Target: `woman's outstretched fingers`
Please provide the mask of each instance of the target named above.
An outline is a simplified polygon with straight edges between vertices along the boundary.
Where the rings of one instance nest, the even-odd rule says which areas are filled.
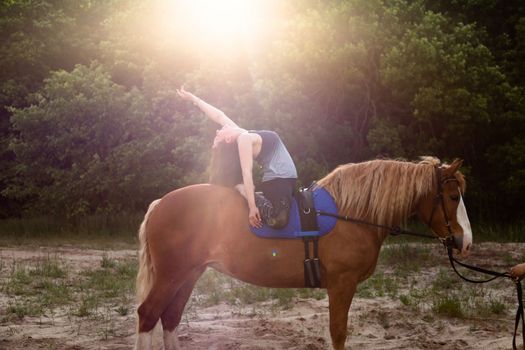
[[[194,95],[189,92],[185,90],[183,86],[181,86],[180,89],[176,89],[177,93],[182,99],[190,101],[193,100],[194,96]]]

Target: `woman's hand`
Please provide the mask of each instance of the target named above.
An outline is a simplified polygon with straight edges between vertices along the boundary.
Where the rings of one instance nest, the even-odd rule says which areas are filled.
[[[180,89],[177,89],[177,93],[182,99],[187,101],[194,102],[194,104],[197,100],[197,97],[191,93],[186,91],[182,85]]]
[[[260,214],[258,208],[255,206],[253,206],[249,211],[249,221],[250,225],[257,228],[261,228],[262,226],[262,222]]]
[[[525,263],[521,263],[523,264],[519,264],[511,268],[510,273],[511,276],[516,279],[521,280],[525,275]]]

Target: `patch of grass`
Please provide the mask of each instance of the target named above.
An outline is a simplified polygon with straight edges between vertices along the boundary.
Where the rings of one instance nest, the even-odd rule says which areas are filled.
[[[233,287],[233,280],[229,281],[225,278],[225,276],[212,269],[209,269],[205,271],[196,284],[193,291],[192,298],[197,305],[203,305],[207,306],[216,305],[223,301],[227,300],[230,304],[234,302],[233,298],[229,300],[225,295],[225,291]]]
[[[100,268],[107,269],[113,268],[116,266],[116,262],[115,260],[108,257],[107,254],[104,254],[102,258],[100,266],[102,267]]]
[[[476,241],[506,242],[525,242],[525,225],[519,222],[510,224],[497,224],[491,223],[477,222],[473,224],[472,232],[475,232],[475,237]]]
[[[5,310],[5,314],[2,319],[3,322],[8,322],[18,321],[22,320],[25,316],[36,316],[41,315],[44,311],[43,306],[39,305],[28,300],[20,300],[19,298],[15,298],[9,302]]]
[[[292,288],[267,288],[256,286],[233,279],[214,270],[210,269],[203,274],[197,283],[194,289],[191,300],[193,304],[207,306],[216,305],[223,302],[233,305],[252,304],[271,300],[276,302],[276,306],[283,308],[287,308],[292,305],[294,298],[298,297],[303,298],[313,298],[320,300],[326,297],[326,291],[322,289]]]
[[[82,284],[82,289],[90,289],[99,296],[106,298],[114,298],[134,291],[134,281],[137,271],[137,263],[135,259],[129,259],[122,261],[115,261],[103,258],[101,262],[101,268],[82,272],[82,275],[86,277]]]
[[[287,309],[291,308],[293,299],[296,295],[296,290],[294,289],[287,288],[284,288],[280,289],[273,289],[272,298],[276,299],[278,303],[278,305],[286,309]]]
[[[386,296],[393,297],[397,296],[399,287],[396,278],[392,278],[388,277],[381,273],[376,273],[368,279],[359,285],[357,291],[357,296],[365,298],[378,297]]]
[[[11,296],[30,295],[35,293],[29,286],[32,280],[25,266],[14,263],[12,267],[11,272],[3,288],[6,294]]]
[[[401,275],[405,276],[409,273],[420,271],[421,267],[428,266],[432,263],[432,261],[429,248],[421,245],[413,245],[406,243],[401,243],[397,244],[385,245],[381,251],[379,258],[378,264],[385,266],[391,266],[395,267],[397,271],[401,273]]]
[[[2,287],[2,291],[10,298],[4,319],[13,320],[21,319],[26,316],[39,316],[53,314],[57,308],[67,309],[68,314],[72,316],[85,317],[89,316],[100,317],[100,307],[110,304],[112,314],[127,315],[130,311],[130,295],[134,294],[134,284],[137,268],[136,259],[117,260],[103,256],[99,268],[81,272],[79,276],[72,276],[67,265],[55,256],[48,256],[34,261],[15,261]],[[118,297],[120,301],[114,299]]]
[[[6,313],[7,320],[13,318],[21,319],[26,316],[37,316],[42,315],[46,312],[52,313],[55,308],[69,303],[72,299],[72,289],[66,278],[68,274],[66,266],[58,258],[47,256],[36,261],[28,262],[15,262],[9,275],[3,287],[3,291],[12,299],[8,305]]]
[[[431,290],[426,288],[422,289],[417,287],[411,286],[408,293],[400,295],[399,299],[403,305],[409,306],[416,310],[418,309],[421,303],[426,303],[431,295]]]
[[[124,303],[118,306],[115,310],[120,316],[124,316],[128,315],[130,311],[129,302],[128,303]]]
[[[229,291],[232,299],[229,300],[234,300],[239,302],[243,304],[251,304],[268,300],[272,298],[272,294],[270,288],[263,288],[255,286],[248,284],[240,284]]]
[[[111,312],[110,308],[106,306],[104,311],[101,316],[102,318],[102,323],[103,327],[99,332],[101,339],[105,340],[106,341],[111,336],[116,336],[115,322],[111,314]]]
[[[501,315],[505,313],[506,309],[506,305],[500,301],[492,298],[488,300],[482,299],[476,300],[474,305],[474,309],[477,315],[481,317],[488,317],[494,315]]]
[[[46,258],[40,259],[37,262],[35,267],[29,271],[30,275],[35,276],[45,277],[52,278],[63,278],[67,277],[66,267],[62,266],[65,265],[56,256],[52,257],[49,254]]]
[[[39,283],[33,288],[42,290],[36,295],[36,299],[38,303],[46,307],[51,309],[57,306],[67,304],[72,298],[72,291],[64,280],[43,279],[39,281]]]
[[[494,314],[499,315],[504,314],[504,313],[506,309],[506,305],[500,301],[499,300],[491,299],[489,303],[489,309],[493,315]]]
[[[436,291],[450,290],[456,288],[458,285],[458,281],[456,276],[452,274],[450,270],[446,270],[440,269],[437,275],[433,281],[432,284],[432,288]]]
[[[464,308],[461,301],[459,299],[452,296],[445,296],[443,297],[439,297],[433,300],[432,309],[435,313],[443,316],[459,318],[464,318],[465,316]]]
[[[301,288],[297,290],[298,297],[306,299],[311,298],[312,298],[316,300],[321,300],[326,298],[327,294],[325,289],[307,288]]]
[[[69,219],[62,217],[33,217],[4,219],[0,220],[0,246],[22,245],[27,246],[49,246],[69,244],[86,247],[97,248],[128,248],[136,246],[136,232],[144,216],[144,212],[137,213],[125,213],[117,215],[109,214],[99,214]]]
[[[80,303],[76,309],[73,313],[73,315],[80,317],[86,317],[95,314],[96,311],[99,305],[99,303],[98,299],[95,295],[84,293],[82,293],[80,297]]]
[[[50,308],[67,303],[71,298],[71,292],[66,280],[67,274],[66,266],[56,258],[49,257],[40,259],[36,262],[31,262],[26,265],[15,263],[4,287],[6,294],[12,296],[23,296],[27,297],[32,296],[40,304],[46,308]]]
[[[402,304],[406,305],[404,306],[408,306],[412,305],[412,301],[409,295],[405,294],[403,294],[399,296],[399,298]]]

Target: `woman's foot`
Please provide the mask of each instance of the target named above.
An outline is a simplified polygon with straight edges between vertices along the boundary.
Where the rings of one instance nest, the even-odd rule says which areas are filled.
[[[271,226],[273,213],[274,212],[272,203],[261,193],[263,192],[255,192],[255,203],[257,207],[258,208],[262,219],[267,225]]]
[[[268,224],[271,227],[275,229],[280,229],[284,228],[288,224],[290,212],[290,205],[289,201],[285,198],[284,198],[279,201],[279,206],[276,213],[269,219]],[[274,208],[274,213],[276,211]]]

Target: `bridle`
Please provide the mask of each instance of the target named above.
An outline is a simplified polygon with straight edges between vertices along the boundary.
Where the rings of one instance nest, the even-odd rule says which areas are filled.
[[[448,231],[448,235],[445,237],[441,237],[436,234],[437,238],[446,246],[455,246],[454,235],[452,231],[451,225],[448,214],[446,208],[444,196],[443,191],[444,185],[449,182],[454,182],[458,183],[459,188],[459,181],[454,177],[448,177],[442,180],[442,168],[438,166],[435,166],[437,188],[431,213],[427,225],[432,231],[432,224],[437,207],[441,204],[441,208],[444,216],[445,226]]]
[[[499,278],[509,278],[515,283],[517,291],[518,305],[515,320],[515,327],[513,339],[513,349],[517,350],[516,341],[517,330],[521,319],[522,321],[522,341],[525,346],[525,321],[522,286],[520,280],[514,278],[507,272],[498,272],[463,263],[454,258],[453,253],[453,248],[458,248],[455,242],[449,217],[446,208],[443,188],[446,183],[453,181],[459,183],[458,179],[454,177],[448,177],[442,180],[442,168],[439,166],[435,166],[437,187],[432,209],[427,225],[434,233],[434,236],[423,233],[406,230],[398,226],[394,227],[372,223],[362,220],[336,214],[321,211],[317,211],[318,215],[334,217],[340,220],[361,224],[387,230],[391,235],[396,236],[402,234],[435,239],[439,239],[446,248],[450,263],[455,273],[462,279],[468,282],[477,284],[486,283]],[[445,226],[448,232],[447,236],[441,237],[434,232],[432,228],[432,223],[436,210],[440,204],[444,216]],[[455,263],[468,269],[493,276],[485,280],[476,280],[463,276],[456,268]]]

